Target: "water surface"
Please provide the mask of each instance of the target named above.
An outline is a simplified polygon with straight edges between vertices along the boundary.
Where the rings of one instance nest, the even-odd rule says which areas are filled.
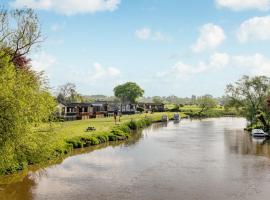
[[[92,148],[86,149],[84,153],[67,158],[61,163],[42,170],[30,172],[20,182],[0,186],[0,199],[77,199],[110,199],[114,200],[125,199],[137,200],[142,199],[168,199],[182,199],[186,200],[193,199],[260,199],[265,200],[270,198],[270,143],[266,140],[255,140],[242,130],[246,125],[246,121],[241,118],[219,118],[217,119],[193,120],[183,120],[179,123],[155,124],[130,140],[117,146],[109,146],[96,150]]]

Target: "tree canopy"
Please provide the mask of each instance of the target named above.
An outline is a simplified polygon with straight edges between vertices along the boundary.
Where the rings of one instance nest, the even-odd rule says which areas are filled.
[[[57,101],[60,103],[77,103],[81,102],[85,100],[85,98],[76,91],[76,85],[73,83],[67,83],[59,87],[59,89],[57,97]]]
[[[226,93],[229,99],[228,106],[234,107],[251,122],[256,122],[257,118],[256,116],[258,112],[262,112],[266,114],[269,120],[269,112],[267,106],[267,99],[269,95],[270,89],[270,79],[265,76],[257,76],[251,77],[247,76],[243,76],[241,79],[232,84],[227,85]]]
[[[119,85],[114,88],[114,92],[115,96],[119,98],[122,102],[127,103],[125,102],[135,103],[138,98],[143,96],[144,92],[144,90],[139,87],[136,83],[132,82],[127,82],[127,83],[120,85]]]
[[[39,21],[37,16],[35,12],[31,9],[18,9],[9,11],[5,9],[0,9],[0,42],[1,58],[5,57],[6,60],[7,58],[14,63],[16,67],[20,67],[24,66],[28,60],[24,57],[28,54],[35,45],[41,42],[41,34]]]
[[[152,99],[152,102],[155,103],[160,104],[158,103],[163,103],[163,99],[162,98],[158,96],[154,96]]]
[[[200,115],[204,112],[210,109],[215,107],[217,104],[216,100],[210,95],[205,95],[203,96],[197,97],[196,104],[197,102],[197,105],[202,109],[199,111],[199,115]]]
[[[8,173],[22,168],[29,163],[33,163],[41,158],[41,156],[37,156],[37,152],[45,151],[39,142],[44,136],[34,130],[37,125],[41,123],[51,121],[55,110],[55,102],[50,92],[42,73],[37,73],[31,69],[30,60],[26,57],[34,45],[38,40],[40,36],[38,20],[34,12],[28,9],[23,9],[10,12],[4,10],[0,10],[0,95],[0,174]]]

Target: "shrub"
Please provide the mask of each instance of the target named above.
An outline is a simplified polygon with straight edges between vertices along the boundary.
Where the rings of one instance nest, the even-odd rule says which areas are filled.
[[[126,125],[132,130],[136,130],[137,129],[137,125],[136,121],[132,120]]]
[[[174,105],[174,107],[170,109],[170,112],[179,112],[180,110],[179,111],[179,106],[178,105]]]

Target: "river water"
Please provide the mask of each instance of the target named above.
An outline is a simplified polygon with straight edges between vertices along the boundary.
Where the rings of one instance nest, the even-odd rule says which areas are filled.
[[[29,172],[18,181],[7,185],[0,185],[0,199],[46,199],[50,200],[73,199],[107,200],[134,199],[164,200],[177,199],[189,200],[228,199],[270,199],[270,141],[253,139],[242,130],[246,125],[246,121],[241,118],[218,118],[216,119],[192,120],[183,120],[179,123],[155,124],[139,133],[130,140],[124,143],[102,148],[93,147],[75,152],[76,155],[70,156],[61,163],[42,169]]]

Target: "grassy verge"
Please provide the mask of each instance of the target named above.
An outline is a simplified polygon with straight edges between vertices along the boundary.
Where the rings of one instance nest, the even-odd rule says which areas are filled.
[[[100,144],[105,142],[112,141],[125,140],[129,138],[134,130],[144,128],[148,126],[154,122],[160,121],[162,115],[167,114],[171,119],[174,113],[156,113],[152,114],[141,114],[125,116],[122,116],[119,122],[119,118],[117,118],[117,125],[115,125],[113,118],[101,118],[78,121],[56,123],[53,131],[57,136],[59,141],[64,141],[63,149],[56,149],[62,153],[70,149],[77,148],[85,147]],[[88,126],[92,126],[96,128],[96,131],[86,132],[85,130]],[[182,114],[182,118],[186,115]],[[62,145],[58,145],[59,147]]]

